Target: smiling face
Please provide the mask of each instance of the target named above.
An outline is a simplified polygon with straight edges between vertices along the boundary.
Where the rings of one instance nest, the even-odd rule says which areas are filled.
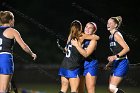
[[[87,23],[85,27],[84,32],[86,34],[90,34],[90,35],[94,33],[95,33],[96,29],[95,24],[89,23]]]
[[[117,25],[114,21],[114,20],[110,18],[107,23],[107,30],[112,31],[114,29],[116,29]]]

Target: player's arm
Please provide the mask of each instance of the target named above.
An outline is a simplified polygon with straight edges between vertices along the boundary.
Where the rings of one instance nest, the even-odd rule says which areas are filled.
[[[85,58],[89,56],[91,54],[92,54],[95,49],[96,49],[97,41],[93,39],[93,40],[90,41],[90,43],[86,49],[83,49],[81,45],[80,45],[76,39],[71,41],[72,45],[76,47],[80,54],[84,56]]]
[[[100,38],[100,37],[94,34],[93,35],[83,34],[83,38],[86,39],[90,40],[94,39],[95,40],[99,40]]]
[[[130,51],[130,49],[126,42],[124,41],[123,37],[121,37],[119,33],[116,33],[114,36],[115,40],[122,46],[123,50],[119,53],[117,55],[121,56],[120,57],[124,55],[128,52]]]
[[[122,51],[115,55],[111,56],[108,57],[108,61],[111,62],[113,62],[116,58],[117,60],[117,55],[121,56],[120,57],[124,55],[129,51],[130,51],[129,47],[126,43],[123,38],[119,33],[115,33],[114,37],[115,39],[122,47],[123,48]]]
[[[37,55],[33,53],[29,47],[23,40],[21,37],[20,33],[16,30],[14,29],[12,29],[13,35],[15,39],[22,49],[33,57],[33,60],[35,60],[37,56],[35,56]]]

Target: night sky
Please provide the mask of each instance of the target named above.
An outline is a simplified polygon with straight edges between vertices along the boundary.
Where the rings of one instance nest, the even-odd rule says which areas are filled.
[[[140,34],[139,36],[140,26],[140,8],[138,4],[138,0],[137,1],[133,0],[133,2],[129,0],[27,0],[1,0],[0,3],[0,10],[8,10],[13,12],[15,16],[15,27],[21,34],[21,35],[26,43],[30,46],[35,53],[37,53],[38,57],[37,61],[41,63],[53,63],[60,64],[64,56],[64,55],[57,47],[56,43],[56,39],[59,38],[63,47],[65,44],[65,40],[66,40],[69,33],[69,27],[71,22],[76,19],[80,21],[83,25],[83,28],[87,22],[92,21],[96,23],[98,28],[97,33],[97,35],[99,35],[101,39],[99,40],[97,49],[96,53],[97,57],[101,63],[105,63],[107,62],[106,57],[111,54],[109,49],[108,42],[109,31],[107,31],[106,27],[106,23],[109,18],[113,16],[122,16],[123,20],[123,21],[122,25],[120,29],[121,30],[124,37],[131,50],[128,54],[129,60],[130,58],[130,63],[139,63],[140,61],[139,50],[139,44],[140,46],[139,40]],[[15,53],[16,53],[24,58],[28,58],[29,61],[30,59],[21,49],[17,44],[15,48]]]

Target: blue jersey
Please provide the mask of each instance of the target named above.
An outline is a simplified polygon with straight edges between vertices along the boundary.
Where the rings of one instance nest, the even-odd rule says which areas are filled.
[[[129,67],[129,60],[127,58],[120,60],[116,60],[113,62],[113,66],[111,75],[121,77],[125,77],[128,71]]]
[[[80,72],[81,72],[80,68],[78,68],[71,70],[64,68],[61,67],[59,70],[59,71],[58,75],[68,78],[76,78],[80,76]]]
[[[82,73],[80,73],[84,76],[88,75],[86,74],[89,73],[90,73],[91,76],[97,76],[98,64],[98,62],[95,55],[95,50],[90,56],[84,59],[84,61],[82,69]],[[83,44],[83,48],[86,49],[90,43],[90,40],[84,40]]]
[[[14,72],[14,66],[13,57],[11,53],[3,52],[1,53],[0,54],[0,74],[13,74]]]
[[[91,61],[92,59],[96,59],[95,52],[94,50],[94,53],[93,53],[83,60],[86,60],[89,61],[87,60]],[[90,43],[90,40],[86,40],[86,38],[83,43],[83,48],[86,49]]]

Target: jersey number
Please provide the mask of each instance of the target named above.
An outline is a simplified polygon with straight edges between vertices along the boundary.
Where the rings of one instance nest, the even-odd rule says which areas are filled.
[[[68,45],[67,52],[66,53],[66,57],[70,57],[71,53],[71,49],[72,45]]]
[[[1,47],[2,43],[2,39],[0,37],[0,50],[2,50],[2,45]]]

